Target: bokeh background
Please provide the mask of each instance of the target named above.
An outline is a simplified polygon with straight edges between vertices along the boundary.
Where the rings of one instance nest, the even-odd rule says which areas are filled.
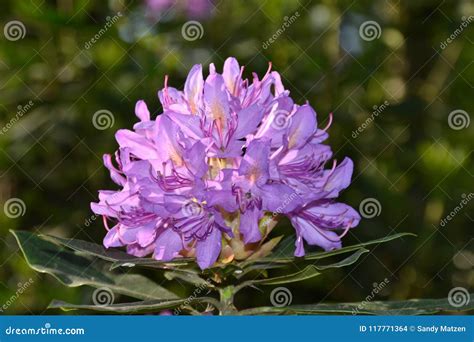
[[[253,70],[263,76],[270,60],[297,103],[310,102],[318,113],[318,119],[324,127],[331,112],[335,113],[329,141],[338,160],[349,155],[355,162],[353,184],[342,196],[343,201],[357,208],[367,198],[378,204],[374,217],[366,219],[343,240],[345,245],[373,239],[397,232],[414,232],[418,237],[403,238],[374,248],[352,267],[334,270],[312,280],[290,285],[294,304],[325,302],[361,301],[370,294],[375,283],[388,280],[388,285],[375,297],[379,300],[446,297],[453,287],[472,289],[474,282],[473,223],[474,193],[474,124],[469,123],[473,115],[474,53],[474,2],[469,0],[429,1],[398,1],[394,0],[362,1],[251,0],[247,1],[176,1],[4,0],[0,13],[0,124],[0,220],[0,304],[7,302],[20,286],[32,279],[23,294],[9,305],[5,313],[37,314],[59,312],[43,310],[53,298],[76,303],[90,303],[91,288],[67,288],[48,275],[38,274],[29,269],[8,229],[21,229],[100,242],[105,233],[100,220],[93,219],[88,203],[96,200],[97,190],[115,188],[101,162],[101,155],[116,150],[114,132],[120,128],[130,128],[136,119],[133,113],[135,102],[144,98],[156,116],[161,110],[156,94],[168,74],[170,86],[182,87],[188,70],[197,62],[206,66],[212,62],[220,69],[226,57],[235,55],[246,68],[247,78]],[[250,289],[238,295],[237,304],[242,307],[270,304],[268,293]],[[105,110],[112,113],[112,120],[97,129],[93,119],[95,113]],[[5,212],[10,199],[20,199],[25,205],[17,215]],[[451,221],[441,222],[451,211],[455,212]],[[20,33],[12,30],[13,21]]]

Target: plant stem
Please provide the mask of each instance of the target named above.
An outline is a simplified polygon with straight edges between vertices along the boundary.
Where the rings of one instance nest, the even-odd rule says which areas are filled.
[[[223,288],[219,289],[221,307],[220,310],[220,315],[233,315],[237,313],[237,310],[233,303],[234,297],[234,293],[235,293],[233,284]]]

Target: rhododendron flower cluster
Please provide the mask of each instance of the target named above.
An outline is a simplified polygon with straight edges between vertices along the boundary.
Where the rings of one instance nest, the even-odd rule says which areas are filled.
[[[92,203],[92,210],[103,217],[108,232],[104,239],[105,248],[126,246],[128,253],[141,257],[152,254],[155,259],[165,261],[182,256],[194,256],[201,269],[209,268],[217,261],[226,239],[238,237],[246,244],[258,242],[263,238],[259,222],[270,214],[274,217],[287,216],[296,231],[295,256],[304,256],[304,242],[330,250],[341,247],[341,237],[360,222],[359,213],[345,204],[336,202],[339,192],[349,186],[353,168],[352,160],[346,158],[339,163],[327,163],[333,158],[330,147],[321,143],[328,138],[327,128],[318,129],[316,113],[309,104],[299,105],[295,104],[282,84],[280,75],[270,68],[261,80],[255,73],[251,80],[243,79],[243,69],[233,57],[225,61],[222,74],[216,72],[215,66],[211,63],[208,77],[204,79],[201,65],[195,65],[190,71],[182,91],[168,86],[166,77],[164,88],[157,93],[164,112],[153,119],[144,101],[137,101],[135,112],[140,121],[130,130],[119,130],[115,136],[120,147],[114,156],[104,155],[104,162],[114,182],[121,188],[117,191],[100,190],[98,203]]]

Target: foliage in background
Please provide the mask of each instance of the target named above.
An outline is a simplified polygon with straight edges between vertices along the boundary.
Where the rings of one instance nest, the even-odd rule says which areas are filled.
[[[403,231],[417,233],[417,238],[405,238],[376,248],[361,256],[358,265],[287,286],[293,295],[293,303],[342,302],[362,301],[372,292],[373,284],[388,278],[390,282],[375,299],[444,298],[453,287],[471,288],[474,282],[472,242],[473,203],[465,200],[474,192],[473,123],[459,130],[449,118],[452,111],[463,111],[472,117],[473,44],[471,23],[447,42],[473,10],[472,1],[460,0],[444,3],[427,0],[414,2],[404,1],[215,1],[212,16],[200,20],[202,37],[190,39],[183,34],[183,27],[189,19],[171,11],[163,17],[147,15],[141,2],[109,1],[107,6],[100,2],[61,0],[57,1],[6,1],[0,17],[2,26],[17,19],[25,26],[25,36],[17,40],[0,39],[0,193],[2,206],[12,199],[20,199],[20,214],[0,210],[0,303],[5,303],[28,279],[34,280],[8,309],[7,313],[41,313],[54,297],[72,303],[91,302],[92,289],[63,287],[48,275],[39,275],[30,270],[8,229],[27,229],[53,235],[99,242],[105,234],[102,225],[88,208],[98,189],[114,187],[102,165],[101,154],[115,149],[114,132],[119,127],[131,127],[134,121],[133,108],[137,99],[144,98],[157,115],[160,110],[154,89],[160,88],[167,73],[170,86],[182,87],[187,71],[195,63],[215,63],[219,69],[227,56],[234,56],[263,75],[270,60],[297,102],[309,101],[317,111],[323,126],[332,111],[337,119],[331,130],[330,142],[337,158],[348,154],[355,162],[353,185],[341,198],[356,207],[368,199],[375,199],[375,211],[347,236],[345,243],[351,245]],[[271,287],[261,293],[248,287],[235,298],[239,307],[270,306]],[[366,21],[374,21],[381,27],[374,37],[362,35],[358,30]],[[112,114],[102,127],[93,120],[98,111]],[[292,231],[283,223],[274,234]],[[190,296],[178,285],[174,292]]]

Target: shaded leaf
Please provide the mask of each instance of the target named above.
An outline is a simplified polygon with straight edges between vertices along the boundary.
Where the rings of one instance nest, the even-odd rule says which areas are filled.
[[[77,239],[68,239],[56,237],[48,235],[40,235],[41,237],[74,250],[85,254],[94,256],[113,263],[111,269],[112,269],[122,266],[129,267],[140,266],[160,268],[168,268],[172,266],[187,265],[194,260],[189,258],[184,258],[173,260],[174,261],[163,262],[150,258],[140,258],[134,257],[122,251],[113,248],[107,249],[101,245],[90,242]]]
[[[330,257],[355,251],[365,247],[378,244],[387,242],[406,236],[416,236],[415,234],[407,233],[399,233],[392,235],[388,236],[378,239],[362,243],[355,245],[344,247],[340,249],[335,250],[326,252],[319,252],[307,253],[305,257],[299,258],[295,257],[292,255],[288,256],[289,244],[292,239],[285,239],[282,243],[287,244],[281,248],[283,249],[277,250],[270,256],[253,261],[246,261],[241,263],[239,267],[246,267],[253,263],[288,263],[300,261],[316,260]],[[275,254],[279,251],[284,255]]]
[[[178,271],[168,271],[164,273],[165,277],[169,280],[177,279],[182,280],[193,285],[197,287],[214,288],[215,286],[210,282],[200,277],[196,274],[192,272],[185,272],[177,270]]]
[[[187,299],[171,300],[168,301],[152,300],[137,302],[113,304],[105,306],[77,304],[72,304],[58,300],[54,300],[49,304],[48,308],[58,308],[65,311],[81,309],[84,310],[90,310],[111,313],[134,313],[157,312],[161,310],[182,307],[184,310],[184,306],[198,303],[199,304],[211,304],[219,308],[219,303],[213,297],[207,297],[191,298],[191,297]]]
[[[342,314],[391,315],[413,315],[432,314],[442,312],[465,312],[474,310],[474,301],[470,301],[467,305],[457,308],[450,305],[447,298],[442,299],[416,299],[401,301],[380,301],[352,303],[319,304],[303,305],[296,305],[285,307],[262,307],[243,310],[238,313],[242,315],[283,314]],[[472,298],[474,294],[470,294]]]
[[[97,259],[88,258],[62,246],[56,244],[42,237],[26,231],[10,231],[15,237],[26,260],[30,267],[38,272],[50,274],[66,285],[72,287],[87,285],[95,287],[106,287],[114,292],[123,294],[140,299],[174,299],[178,298],[175,294],[160,286],[146,277],[136,274],[117,274],[107,271],[105,265]]]
[[[305,280],[320,275],[321,273],[320,271],[332,268],[338,268],[350,265],[356,262],[360,257],[360,256],[370,251],[366,249],[361,248],[351,255],[343,260],[332,264],[322,266],[312,265],[308,265],[302,270],[292,274],[266,279],[251,281],[252,284],[270,285],[274,285],[283,284]]]

